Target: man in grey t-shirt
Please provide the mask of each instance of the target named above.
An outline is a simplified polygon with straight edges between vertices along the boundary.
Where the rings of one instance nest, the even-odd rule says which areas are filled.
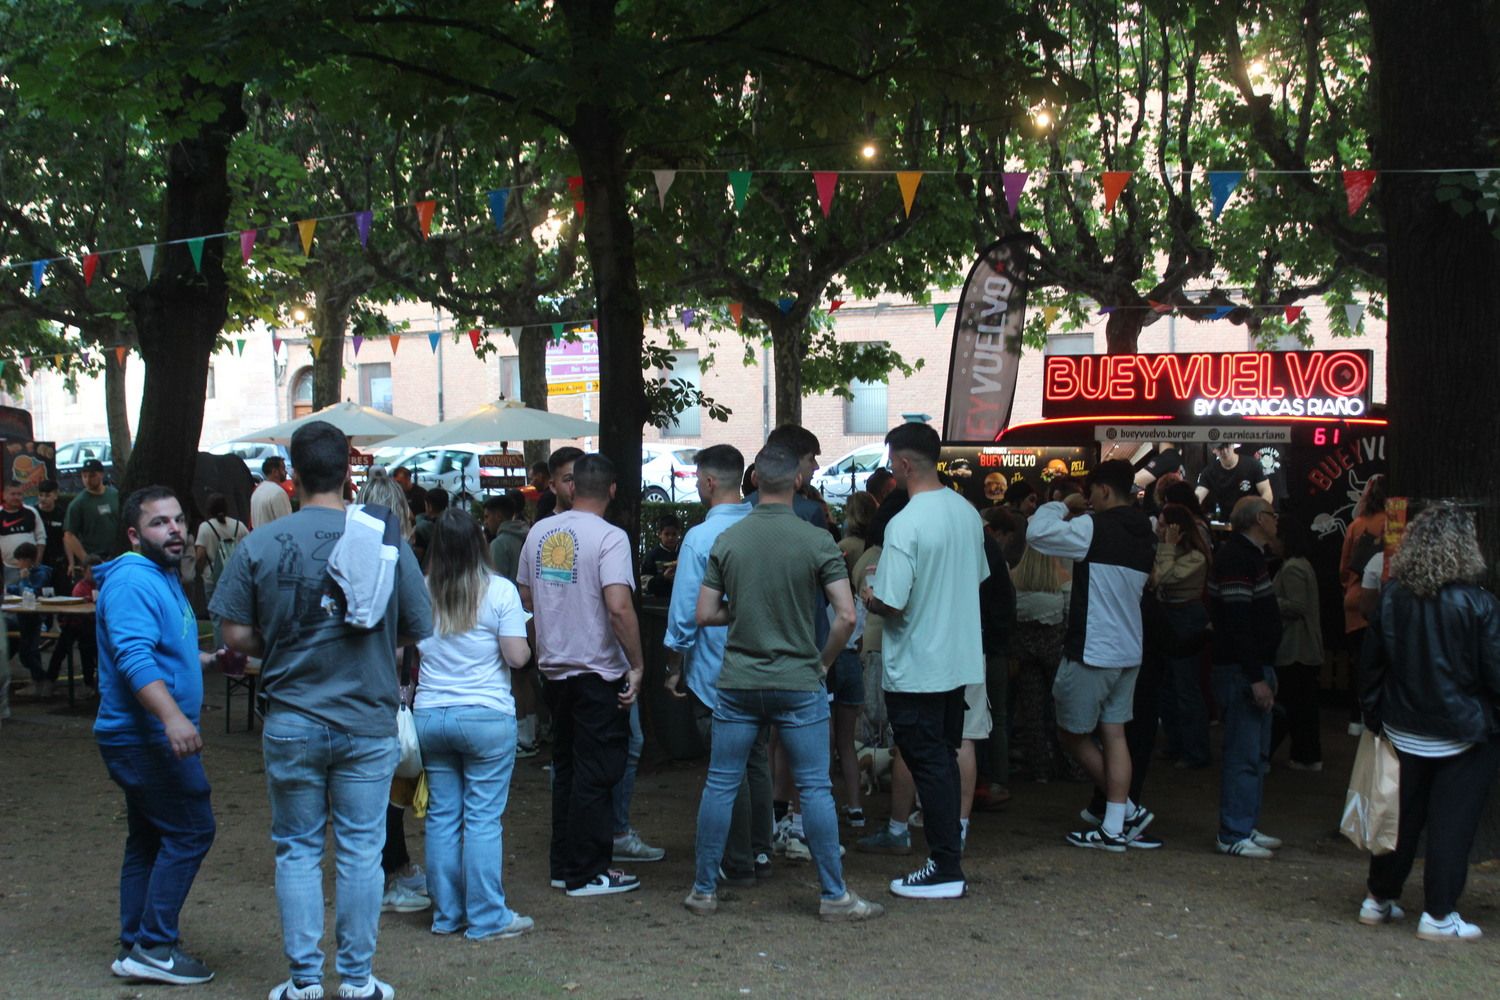
[[[344,997],[385,998],[394,993],[371,973],[384,880],[380,863],[390,782],[398,759],[396,714],[399,701],[395,649],[431,634],[431,611],[426,587],[412,550],[401,541],[394,590],[380,626],[365,631],[345,624],[343,595],[327,570],[328,557],[344,532],[343,486],[348,474],[348,439],[333,425],[317,420],[298,430],[291,442],[292,460],[303,503],[300,511],[253,532],[236,548],[215,590],[209,611],[220,620],[227,645],[263,660],[261,679],[270,707],[264,724],[263,751],[271,805],[277,893],[291,978],[271,992],[272,999],[322,994],[309,988],[322,981],[323,955],[319,947],[324,913],[321,866],[325,829],[332,818],[339,873],[337,912],[338,962]]]

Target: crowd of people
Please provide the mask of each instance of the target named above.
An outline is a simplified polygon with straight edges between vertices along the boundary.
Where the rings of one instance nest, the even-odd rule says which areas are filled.
[[[972,808],[1004,803],[1013,777],[1084,780],[1094,789],[1066,843],[1115,854],[1162,848],[1143,789],[1160,733],[1178,768],[1209,767],[1211,707],[1221,727],[1217,851],[1236,858],[1269,859],[1283,843],[1259,828],[1270,753],[1289,735],[1294,766],[1320,767],[1317,697],[1324,654],[1307,532],[1253,489],[1232,500],[1227,532],[1215,533],[1189,484],[1169,474],[1143,485],[1129,462],[1103,461],[1084,482],[1054,481],[1046,498],[1022,481],[982,514],[944,481],[937,432],[909,422],[888,433],[890,464],[847,502],[842,534],[809,484],[820,445],[802,426],[776,428],[749,466],[735,447],[714,444],[697,453],[702,522],[659,521],[656,545],[636,571],[628,534],[608,519],[618,476],[607,457],[562,447],[532,479],[549,512],[530,521],[521,495],[490,498],[478,518],[411,483],[409,470],[376,471],[347,504],[348,441],[329,423],[311,422],[291,440],[299,509],[282,511],[271,469],[249,526],[229,517],[220,497],[191,539],[182,502],[162,486],[135,491],[118,508],[130,551],[105,554],[74,545],[88,530],[69,510],[65,558],[96,591],[100,755],[128,805],[115,975],[176,984],[206,983],[214,972],[180,947],[177,918],[216,833],[199,727],[205,668],[256,658],[265,705],[263,744],[287,978],[269,1000],[325,997],[323,857],[327,830],[335,852],[337,997],[394,997],[373,969],[381,911],[430,911],[433,934],[510,939],[535,928],[504,894],[503,823],[515,762],[551,740],[550,885],[570,897],[611,896],[641,887],[627,866],[664,857],[630,824],[645,664],[635,591],[666,599],[665,692],[691,702],[710,756],[697,816],[693,882],[682,905],[699,917],[733,905],[719,890],[769,878],[779,855],[815,866],[823,921],[869,921],[886,911],[845,883],[840,825],[852,828],[858,851],[909,856],[920,828],[927,857],[888,883],[895,897],[954,900],[969,890],[963,866]],[[1389,738],[1401,760],[1401,827],[1395,852],[1372,858],[1361,923],[1400,920],[1399,898],[1425,832],[1423,939],[1472,940],[1481,933],[1455,911],[1483,801],[1500,761],[1500,608],[1476,582],[1484,569],[1470,515],[1440,504],[1415,517],[1387,570],[1351,597],[1363,620],[1360,722]],[[404,818],[417,784],[396,769],[419,754],[427,793],[424,866],[406,854]],[[203,573],[220,650],[201,653],[196,617],[181,580],[185,562]],[[868,832],[864,794],[881,753],[890,764],[890,814]],[[36,541],[5,547],[20,580],[47,567]],[[103,518],[105,495],[91,488],[80,498]],[[398,716],[410,709],[412,735],[403,741]],[[1379,506],[1378,484],[1360,515]]]

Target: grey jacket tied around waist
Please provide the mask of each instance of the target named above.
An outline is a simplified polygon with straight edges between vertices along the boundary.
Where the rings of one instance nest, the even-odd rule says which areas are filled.
[[[344,533],[334,547],[327,563],[328,571],[344,597],[346,625],[362,629],[373,629],[380,625],[389,606],[396,578],[402,534],[401,525],[392,511],[383,505],[347,505]]]

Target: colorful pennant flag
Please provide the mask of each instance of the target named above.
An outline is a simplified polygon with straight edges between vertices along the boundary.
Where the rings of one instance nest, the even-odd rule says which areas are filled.
[[[733,195],[733,206],[735,213],[741,211],[747,196],[751,178],[751,171],[728,171],[728,179]]]
[[[317,219],[307,219],[296,222],[305,256],[310,254],[311,247],[314,237],[314,233],[317,223]]]
[[[1208,176],[1211,192],[1212,209],[1210,218],[1217,220],[1229,198],[1244,176],[1244,171],[1209,171]]]
[[[1174,307],[1169,303],[1162,302],[1147,299],[1148,304],[1154,313],[1161,314],[1166,314],[1172,312]]]
[[[365,338],[359,334],[354,334],[352,338],[353,355],[357,358]]]
[[[83,275],[86,287],[90,287],[97,271],[100,258],[99,254],[95,253],[88,253],[83,259],[82,265]]]
[[[1284,311],[1287,323],[1296,323],[1303,311],[1304,307],[1299,305],[1293,305],[1291,306],[1286,306]]]
[[[1355,330],[1358,328],[1365,310],[1364,306],[1360,304],[1346,304],[1344,307],[1348,325],[1351,330]]]
[[[1378,175],[1376,170],[1345,170],[1342,175],[1346,195],[1348,214],[1352,217],[1357,213],[1365,202]]]
[[[575,174],[567,179],[568,188],[574,199],[575,216],[582,217],[585,210],[585,203],[582,197],[583,177]]]
[[[1236,306],[1230,305],[1217,307],[1208,314],[1208,319],[1213,320],[1219,320],[1228,317],[1233,311]]]
[[[936,325],[940,325],[944,315],[949,308],[949,304],[943,303],[933,304],[934,320]]]
[[[468,337],[472,348],[477,354],[483,335],[482,331],[477,328],[473,328],[468,331]]]
[[[258,233],[256,229],[248,229],[240,231],[240,246],[242,258],[242,263],[248,264],[252,254],[253,249],[255,245]]]
[[[1005,172],[1002,177],[1002,185],[1009,214],[1013,218],[1018,217],[1018,207],[1020,197],[1030,177],[1029,172]]]
[[[778,309],[784,315],[789,314],[795,303],[795,299],[790,297],[782,297],[777,300]]]
[[[428,335],[429,344],[432,352],[436,353],[439,345],[441,334],[438,332],[433,332]]]
[[[1042,310],[1043,314],[1043,321],[1044,329],[1050,329],[1057,317],[1060,311],[1060,307],[1056,305],[1045,305]]]
[[[6,365],[6,361],[0,358],[0,375],[3,375],[4,370]]]
[[[1102,185],[1105,201],[1105,210],[1107,214],[1111,214],[1119,196],[1132,177],[1132,173],[1128,171],[1105,171],[1102,176]]]
[[[736,328],[740,328],[743,317],[743,304],[736,302],[729,304],[729,311],[734,321]]]
[[[831,314],[835,312],[845,304],[844,300],[838,299],[833,299],[830,303],[828,311]]]
[[[563,335],[563,323],[559,322],[550,323],[551,334],[551,338],[554,344],[559,343]]]
[[[429,199],[416,202],[415,208],[421,234],[424,240],[429,236],[432,219],[435,212],[436,200]]]
[[[32,365],[32,359],[28,357],[23,357],[21,360],[21,364],[23,371],[23,373],[29,376]]]
[[[243,356],[244,351],[246,344],[246,339],[240,338],[235,341],[238,356]]]
[[[659,199],[659,207],[664,209],[666,195],[674,182],[677,171],[666,169],[652,170]]]
[[[401,335],[392,333],[389,337],[389,342],[392,354],[394,357],[396,355],[401,337]]]
[[[142,245],[137,248],[140,262],[149,281],[153,268],[156,251],[155,245]]]
[[[923,171],[899,171],[896,176],[903,203],[905,216],[909,217],[915,197],[923,176]]]
[[[831,171],[814,171],[813,176],[820,208],[824,219],[829,217],[839,174]]]
[[[48,262],[44,260],[40,260],[32,262],[31,273],[31,284],[33,294],[38,294],[43,283],[43,279]]]
[[[278,336],[273,333],[272,337],[273,345],[273,357],[279,355],[282,342]]]
[[[321,353],[321,349],[324,337],[319,336],[309,336],[308,341],[311,354],[315,358]]]
[[[680,313],[680,319],[685,331],[692,326],[696,317],[696,309],[690,308],[684,308]]]
[[[115,346],[114,351],[117,367],[123,368],[125,364],[125,360],[128,349],[123,346]]]
[[[192,238],[187,241],[189,251],[195,267],[195,272],[201,273],[202,269],[202,260],[205,242],[205,238],[201,237]]]
[[[373,217],[373,211],[365,210],[355,214],[358,239],[362,248],[367,248]]]
[[[509,188],[489,191],[487,198],[492,219],[498,232],[503,231],[509,196]]]
[[[1115,307],[1111,305],[1103,305],[1099,310],[1099,315],[1107,315],[1111,314],[1115,311]]]

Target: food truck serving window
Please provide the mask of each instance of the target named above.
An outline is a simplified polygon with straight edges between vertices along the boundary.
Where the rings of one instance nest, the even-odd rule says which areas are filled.
[[[1365,417],[1370,409],[1372,352],[1365,350],[1323,351],[1148,354],[1049,356],[1045,360],[1043,418],[1083,417],[1105,411],[1117,417],[1148,416],[1157,419],[1210,423],[1235,418],[1324,418],[1332,420]]]

